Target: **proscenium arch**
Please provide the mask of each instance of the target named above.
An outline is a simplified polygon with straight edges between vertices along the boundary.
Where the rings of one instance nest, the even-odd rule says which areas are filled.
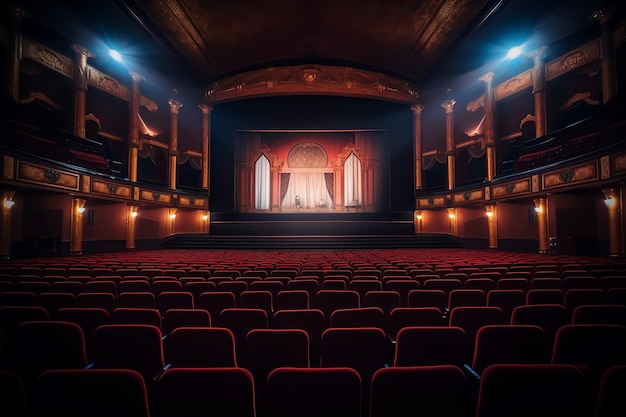
[[[225,102],[261,97],[292,95],[320,95],[353,97],[375,99],[405,104],[409,106],[415,105],[418,101],[419,96],[417,87],[407,81],[376,72],[344,66],[314,65],[271,67],[239,74],[216,81],[205,89],[205,100],[207,104],[213,105]]]

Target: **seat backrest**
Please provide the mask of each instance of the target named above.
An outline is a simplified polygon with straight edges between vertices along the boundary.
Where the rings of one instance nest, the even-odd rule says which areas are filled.
[[[112,369],[119,368],[136,370],[147,380],[153,378],[164,366],[161,331],[156,326],[133,324],[111,324],[100,326],[95,330],[93,340],[93,356],[91,360],[97,369]]]
[[[49,415],[70,417],[99,416],[142,417],[150,417],[145,380],[138,372],[127,369],[81,369],[79,370],[52,370],[44,372],[37,381],[37,394],[35,415]]]
[[[42,307],[30,306],[4,306],[0,308],[0,329],[4,337],[11,338],[15,336],[18,326],[25,322],[34,321],[42,321],[49,320],[49,315],[46,309]]]
[[[256,308],[264,310],[270,317],[273,313],[274,309],[273,302],[273,297],[271,292],[266,290],[245,290],[240,295],[240,306],[243,308]]]
[[[149,308],[117,308],[110,314],[110,324],[140,324],[151,325],[161,329],[162,322],[160,313],[158,310]]]
[[[320,352],[321,336],[325,328],[324,313],[320,310],[312,309],[306,310],[280,310],[275,313],[273,321],[273,327],[279,329],[301,329],[307,332],[309,338],[310,352],[310,364],[313,368],[319,366],[320,360]]]
[[[517,417],[540,416],[563,417],[579,417],[588,416],[590,412],[586,381],[583,372],[574,366],[566,365],[537,364],[531,365],[497,364],[487,367],[481,375],[476,417]]]
[[[564,305],[564,294],[562,290],[559,289],[542,288],[538,289],[532,289],[527,292],[526,297],[526,305],[547,304],[555,304]]]
[[[465,376],[461,368],[451,365],[433,366],[393,367],[376,370],[371,380],[371,395],[369,411],[369,417],[375,417],[422,415],[436,415],[454,417],[466,417],[467,387]]]
[[[450,313],[450,326],[462,327],[472,344],[476,334],[482,326],[494,324],[508,324],[509,320],[504,313],[499,307],[475,307],[469,306],[465,307],[461,306],[453,309]]]
[[[448,304],[448,309],[451,310],[455,308],[461,306],[486,306],[486,294],[482,290],[476,289],[468,289],[464,288],[462,289],[457,289],[453,290],[449,293]]]
[[[111,293],[87,293],[85,292],[78,295],[76,301],[76,307],[89,308],[100,308],[104,309],[110,313],[115,309],[116,305],[116,296]]]
[[[404,327],[417,326],[443,326],[447,325],[447,319],[443,318],[441,310],[435,307],[403,307],[392,310],[389,320],[389,335],[392,339],[396,338],[399,331]]]
[[[445,326],[412,326],[403,328],[397,333],[394,366],[420,366],[443,365],[453,365],[462,367],[471,361],[473,347],[462,328]]]
[[[163,316],[170,309],[194,309],[194,300],[193,296],[190,292],[180,291],[172,292],[166,291],[162,291],[157,296],[157,308]]]
[[[248,332],[254,329],[264,329],[268,328],[268,315],[265,310],[254,308],[226,308],[220,314],[219,321],[219,325],[232,331],[235,338],[235,345],[238,361],[245,357],[245,339]]]
[[[546,334],[549,344],[553,343],[556,333],[560,327],[569,323],[570,321],[566,312],[564,306],[556,304],[538,304],[536,305],[527,305],[516,307],[513,312],[511,319],[511,324],[516,325],[536,325],[542,328]]]
[[[15,340],[16,344],[15,355],[16,368],[24,380],[30,383],[40,374],[44,371],[54,369],[77,369],[84,368],[87,364],[87,359],[85,343],[83,332],[80,326],[74,323],[55,321],[31,321],[20,324],[16,331]]]
[[[540,327],[533,325],[489,325],[481,327],[476,336],[472,369],[480,374],[487,367],[493,364],[549,364],[551,359],[551,345],[548,345],[545,333]]]
[[[626,366],[620,365],[608,368],[603,374],[598,392],[597,400],[595,406],[595,412],[594,417],[612,417],[626,415],[626,396],[623,395],[626,390]]]
[[[2,397],[2,401],[0,401],[0,415],[4,416],[21,417],[29,417],[29,408],[27,403],[26,390],[22,380],[18,374],[12,371],[0,370],[0,390]]]
[[[197,367],[232,367],[237,366],[235,350],[235,339],[233,333],[228,328],[208,327],[178,327],[163,341],[165,363],[174,368]]]
[[[173,331],[175,329],[179,327],[211,327],[211,316],[206,310],[198,309],[168,309],[165,313],[162,320],[162,333],[165,335],[170,335]]]
[[[520,290],[492,290],[487,295],[487,307],[497,307],[502,310],[508,323],[510,319],[513,311],[517,306],[526,304],[526,294]]]
[[[448,299],[445,291],[440,289],[432,290],[425,289],[421,290],[413,290],[409,292],[408,297],[408,307],[435,307],[443,311],[443,309],[447,307],[447,303]]]
[[[280,290],[275,297],[274,308],[275,311],[283,310],[302,309],[309,309],[309,293],[304,290]]]
[[[612,304],[608,304],[604,305],[582,305],[575,308],[572,315],[572,320],[571,324],[612,324],[626,326],[626,306]]]
[[[361,417],[361,379],[354,369],[344,367],[322,368],[295,368],[286,367],[273,370],[267,378],[267,402],[270,406],[268,415],[275,417],[291,417],[295,416],[304,417],[334,416],[351,417]]]
[[[331,315],[330,327],[343,328],[368,327],[376,327],[386,332],[386,323],[382,309],[378,307],[361,307],[363,308],[341,309],[334,310]]]
[[[589,368],[593,378],[599,379],[604,371],[610,367],[618,365],[626,365],[626,327],[617,325],[603,324],[582,324],[580,325],[564,325],[557,331],[554,343],[552,363],[559,364],[583,365]]]
[[[253,378],[250,372],[244,368],[218,367],[216,368],[171,368],[163,372],[157,383],[157,391],[159,415],[168,416],[213,416],[256,417],[254,386]]]

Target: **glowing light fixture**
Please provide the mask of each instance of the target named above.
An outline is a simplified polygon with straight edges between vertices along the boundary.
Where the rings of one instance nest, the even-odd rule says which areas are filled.
[[[174,213],[173,213],[169,215],[170,219],[172,219],[172,220],[176,218],[176,214]]]
[[[82,214],[83,212],[84,214],[85,208],[83,207],[79,207],[78,210],[78,212]]]
[[[118,51],[114,50],[110,50],[109,53],[110,56],[115,60],[119,62],[122,62],[123,60],[121,55]]]
[[[615,199],[611,197],[604,199],[605,206],[606,205],[608,207],[614,207],[616,202],[615,203]]]
[[[451,219],[454,219],[455,217],[456,216],[452,213],[449,213],[448,217]]]
[[[137,211],[132,211],[131,213],[131,217],[137,217],[138,214]]]
[[[487,217],[491,217],[493,216],[493,212],[491,211],[487,211],[486,213]]]
[[[10,208],[14,206],[15,204],[16,203],[12,200],[5,200],[4,205],[6,208]]]
[[[418,220],[422,220],[423,219],[423,215],[419,214],[418,213],[417,218]]]
[[[523,48],[521,46],[518,46],[511,48],[508,52],[506,56],[507,59],[514,59],[518,57],[523,52]]]
[[[541,213],[542,211],[542,207],[538,206],[534,208],[536,209],[534,210],[538,213]]]
[[[207,216],[206,214],[202,216],[202,218],[204,221],[208,220],[208,214]]]

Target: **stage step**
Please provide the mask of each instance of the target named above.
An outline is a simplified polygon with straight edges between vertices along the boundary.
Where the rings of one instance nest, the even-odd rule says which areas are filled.
[[[165,239],[161,246],[165,249],[236,249],[259,250],[275,250],[279,249],[300,250],[326,249],[331,250],[416,248],[462,248],[462,244],[457,237],[446,234],[389,235],[350,235],[344,236],[332,235],[278,236],[231,236],[204,234],[176,234]]]

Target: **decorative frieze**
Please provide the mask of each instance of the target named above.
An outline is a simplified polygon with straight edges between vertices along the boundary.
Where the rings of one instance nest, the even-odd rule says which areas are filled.
[[[144,190],[142,189],[140,193],[140,200],[147,202],[156,203],[161,203],[168,204],[172,201],[172,197],[170,193],[165,192],[161,192],[149,190]]]
[[[599,179],[598,165],[595,161],[590,163],[589,163],[545,174],[542,176],[543,180],[543,189],[557,188],[576,183],[585,182]]]
[[[614,158],[613,166],[616,173],[621,173],[626,172],[626,152],[622,152],[624,153],[617,154]]]
[[[15,171],[15,161],[13,157],[6,155],[4,155],[3,160],[3,178],[6,179],[10,179],[10,180],[14,179]]]
[[[203,198],[199,198],[186,196],[178,196],[178,204],[180,207],[201,208],[205,208],[207,203],[207,199]]]
[[[445,206],[446,204],[446,199],[442,196],[438,196],[440,197],[436,197],[420,198],[418,200],[418,206],[421,207],[438,207]]]
[[[23,57],[32,60],[69,78],[73,78],[73,64],[70,59],[36,42],[26,38],[24,38],[22,53]]]
[[[124,100],[129,101],[129,89],[112,77],[90,66],[88,68],[88,77],[87,79],[89,84],[106,92]]]
[[[17,180],[55,188],[61,188],[74,191],[80,191],[80,175],[60,170],[52,169],[48,167],[42,166],[21,161],[18,161],[17,176]]]
[[[532,70],[528,70],[506,81],[495,87],[494,92],[494,96],[496,101],[503,99],[518,92],[533,86]]]
[[[460,204],[468,202],[473,202],[481,200],[484,200],[484,193],[482,189],[478,189],[480,190],[476,190],[468,191],[463,193],[459,193],[453,194],[452,199],[455,204]]]
[[[530,178],[526,178],[526,179],[514,182],[493,186],[491,194],[492,198],[497,198],[530,193]]]
[[[588,63],[594,60],[601,59],[601,46],[600,39],[597,39],[581,47],[559,57],[548,64],[546,68],[547,80],[557,77],[563,74]]]
[[[105,181],[97,180],[92,181],[92,192],[96,194],[103,194],[101,195],[120,197],[126,199],[131,199],[131,187],[126,185],[120,185],[116,183]]]

